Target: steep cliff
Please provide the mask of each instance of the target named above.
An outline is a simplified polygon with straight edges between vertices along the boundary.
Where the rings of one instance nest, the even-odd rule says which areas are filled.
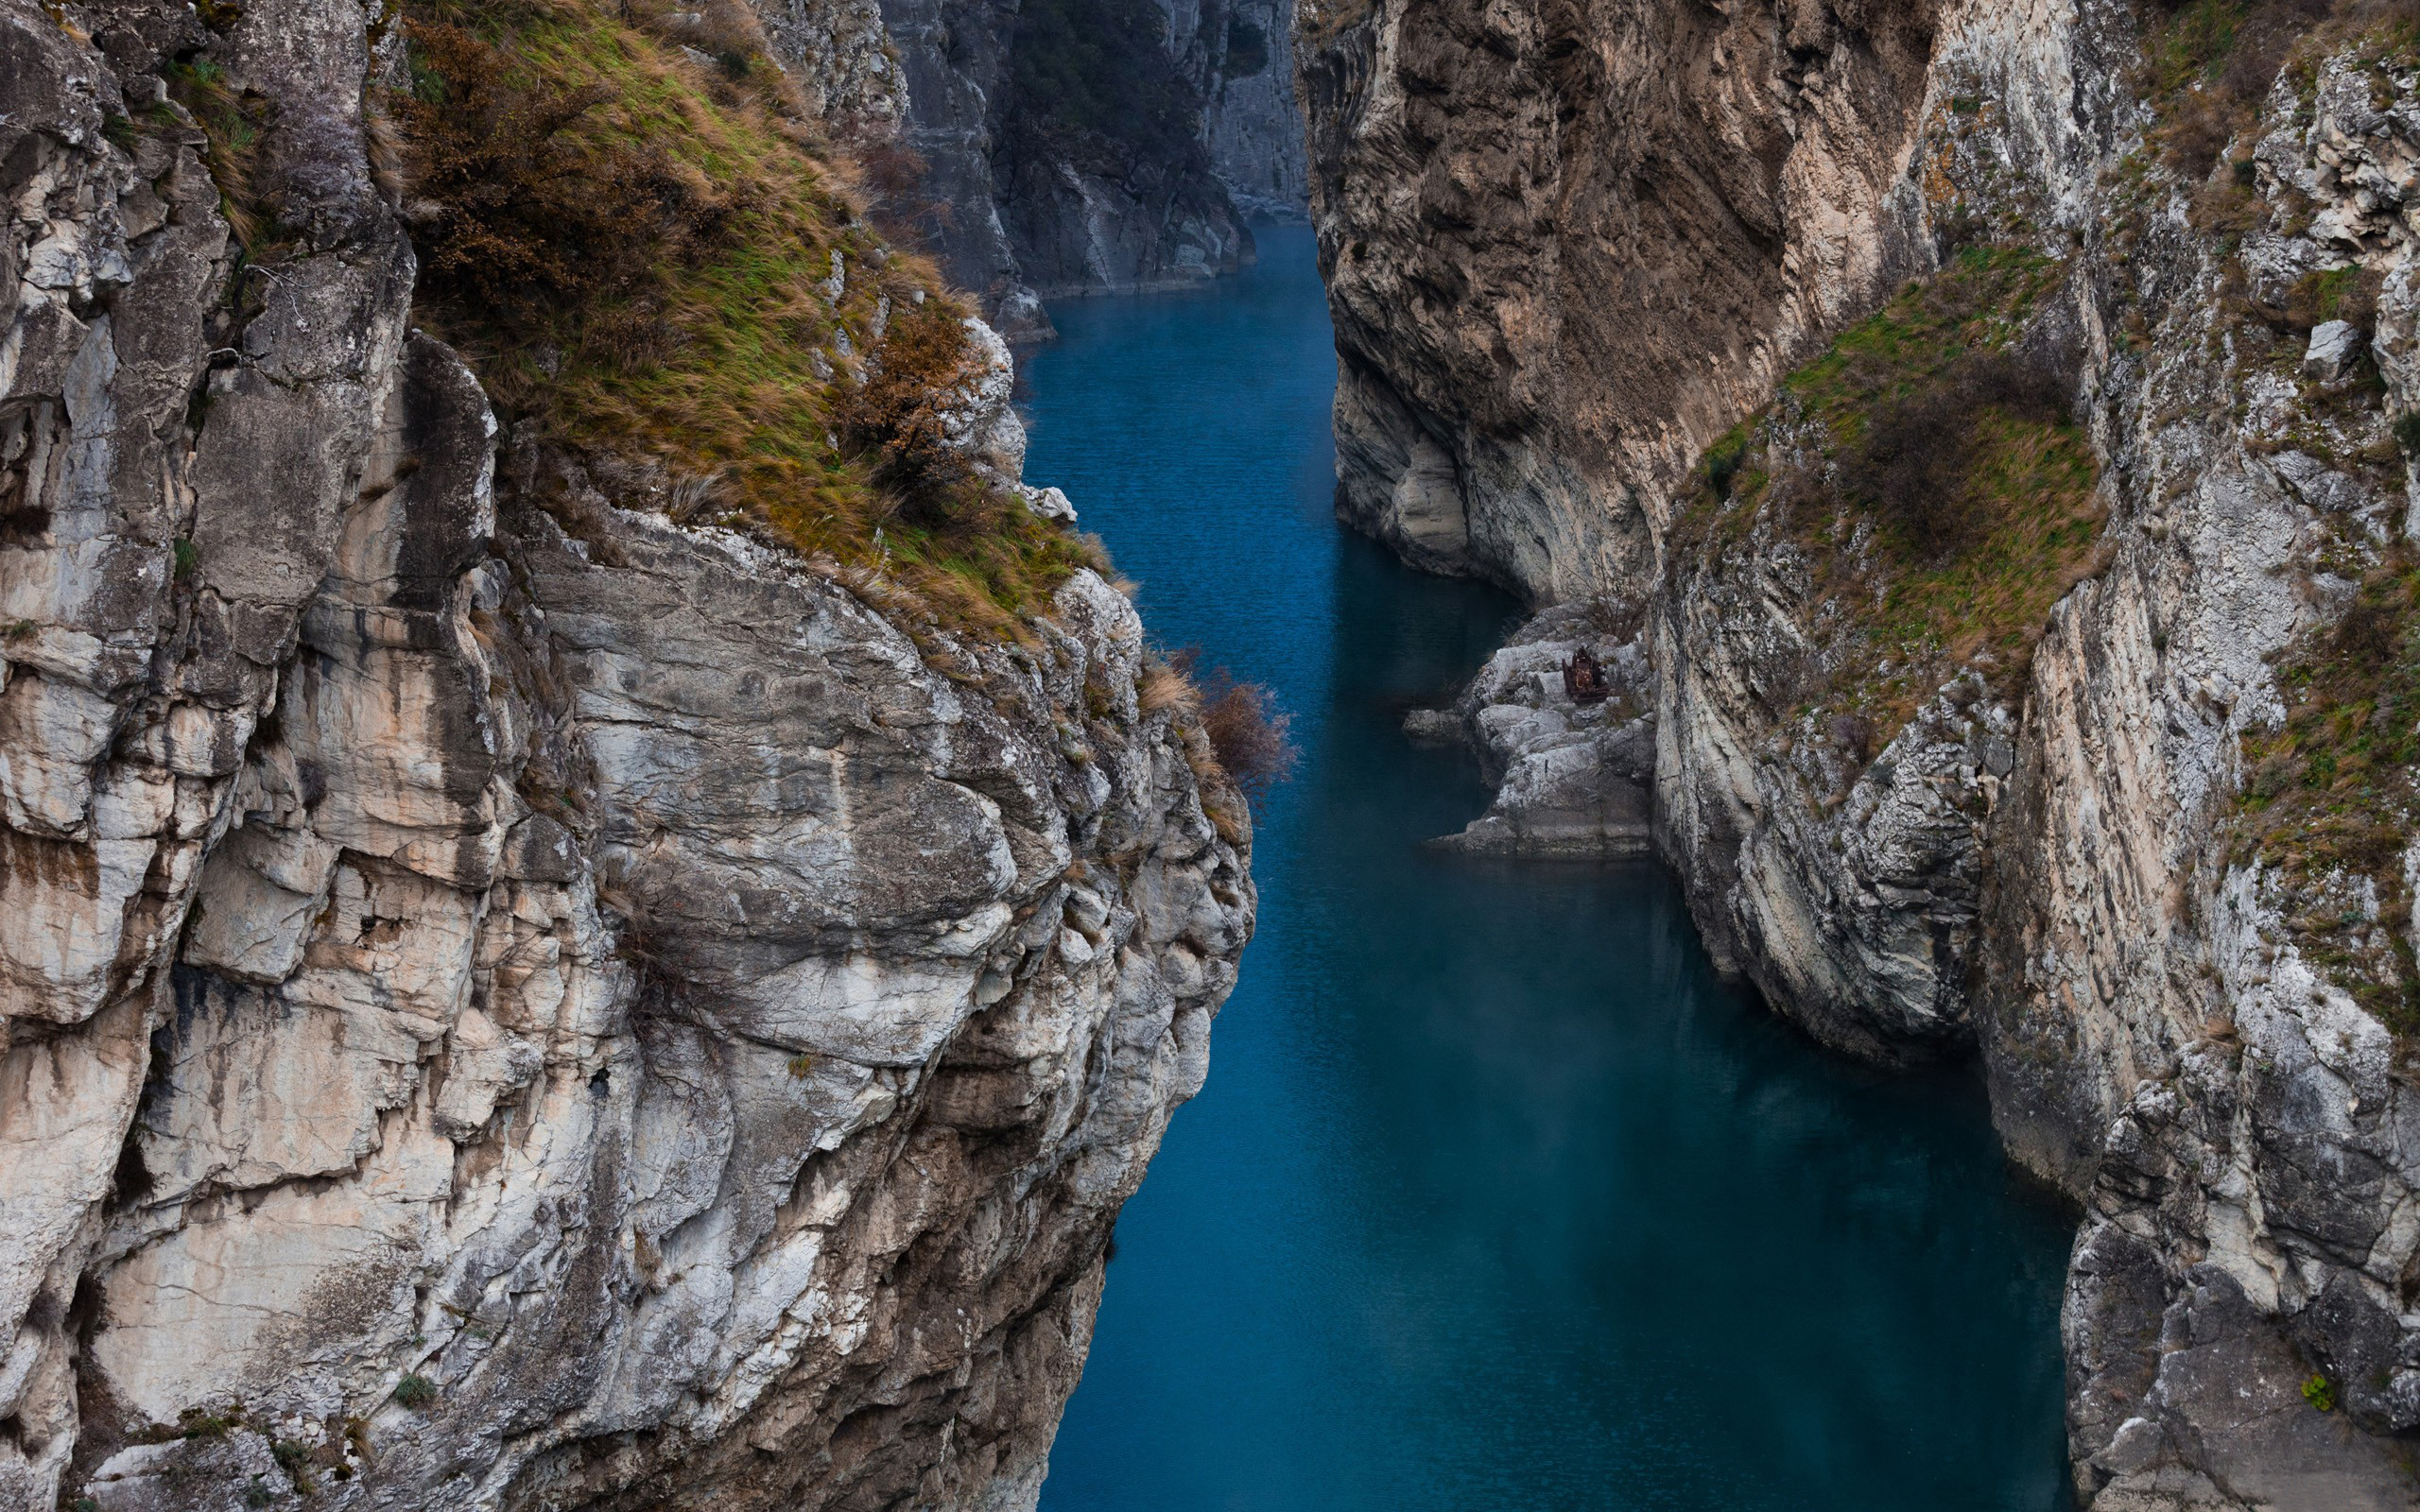
[[[1180,69],[1202,99],[1201,137],[1213,169],[1245,216],[1300,223],[1308,214],[1308,164],[1300,112],[1294,97],[1293,0],[1166,0],[1171,42],[1190,38],[1175,48]]]
[[[786,367],[763,394],[738,386],[763,361],[820,368],[844,397],[908,366],[901,330],[949,331],[945,299],[822,192],[806,126],[741,16],[666,11],[650,29],[574,0],[466,8],[112,3],[49,9],[0,4],[9,335],[0,345],[0,1503],[11,1506],[1030,1506],[1086,1345],[1110,1229],[1177,1104],[1192,1093],[1252,917],[1245,816],[1181,700],[1141,697],[1148,659],[1135,613],[1042,520],[999,516],[989,575],[960,593],[910,507],[870,541],[836,534],[874,493]],[[561,252],[442,194],[443,144],[412,137],[414,102],[538,169],[644,160],[672,265],[544,308],[544,332],[482,319],[465,250]],[[1007,498],[1019,449],[998,343],[978,327],[930,414],[973,477],[951,508]],[[717,151],[748,201],[731,215],[676,169],[683,151]],[[701,474],[720,442],[705,404],[747,404],[748,455]],[[688,431],[647,428],[678,393],[693,406]],[[596,267],[539,259],[520,276],[578,280]],[[805,247],[782,207],[833,216]],[[745,268],[747,301],[706,301]],[[466,359],[414,320],[461,333]]]
[[[2009,1151],[2083,1206],[2064,1324],[2078,1489],[2094,1508],[2414,1505],[2406,1435],[2420,1425],[2412,1140],[2416,627],[2411,584],[2420,17],[2399,4],[1955,4],[1885,9],[1815,2],[1724,10],[1601,5],[1514,22],[1456,3],[1384,5],[1305,22],[1316,211],[1340,332],[1340,510],[1426,566],[1489,576],[1616,629],[1594,649],[1651,667],[1651,823],[1719,960],[1825,1042],[1884,1061],[1979,1053]],[[1515,729],[1521,708],[1479,688],[1474,724]],[[1508,783],[1497,818],[1517,830],[1526,794]]]
[[[1247,216],[1301,217],[1306,207],[1305,146],[1293,96],[1289,0],[1041,0],[1009,10],[949,0],[889,0],[881,11],[907,83],[906,144],[918,183],[909,217],[961,285],[977,291],[1012,339],[1048,333],[1040,299],[1111,290],[1182,286],[1233,271],[1253,256]]]
[[[1559,598],[1651,577],[1665,498],[1705,445],[1754,404],[1817,335],[1870,306],[1876,291],[1921,265],[1921,251],[1880,231],[1925,90],[1930,7],[1904,5],[1681,7],[1614,1],[1516,10],[1451,4],[1329,5],[1302,12],[1298,43],[1323,267],[1328,270],[1342,372],[1336,408],[1342,512],[1421,564],[1490,577],[1534,598]]]

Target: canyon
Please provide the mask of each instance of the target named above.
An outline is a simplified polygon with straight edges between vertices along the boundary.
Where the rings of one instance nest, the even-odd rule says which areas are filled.
[[[2093,1511],[2412,1508],[2420,1498],[2420,16],[2405,0],[0,0],[0,1506],[953,1507],[1025,1512],[1092,1344],[1114,1230],[1179,1107],[1199,1091],[1257,908],[1253,821],[1184,660],[1075,527],[1086,499],[1027,484],[1011,345],[1051,335],[1044,300],[1195,288],[1249,267],[1255,222],[1308,217],[1336,343],[1335,512],[1408,563],[1514,593],[1528,607],[1443,707],[1413,709],[1385,674],[1422,627],[1373,615],[1340,748],[1467,747],[1494,796],[1418,866],[1447,906],[1543,954],[1601,926],[1670,1001],[1643,1022],[1706,1033],[1720,999],[1632,884],[1503,869],[1508,859],[1661,859],[1715,970],[1842,1060],[1910,1074],[1978,1065],[1999,1148],[2076,1219],[2059,1326],[2077,1503]],[[1328,813],[1319,854],[1377,840],[1359,811]],[[1387,778],[1393,829],[1452,807]],[[1491,634],[1493,598],[1423,600]]]
[[[2413,1143],[2414,856],[2411,552],[2420,200],[2420,19],[2401,5],[1777,0],[1721,6],[1337,0],[1298,21],[1315,219],[1339,337],[1339,514],[1422,567],[1496,581],[1546,609],[1453,708],[1413,716],[1414,735],[1474,742],[1503,783],[1494,810],[1452,844],[1512,854],[1659,854],[1674,868],[1717,962],[1821,1042],[1884,1065],[1979,1057],[2007,1152],[2082,1209],[2064,1304],[2070,1456],[2080,1503],[2096,1509],[2413,1506],[2408,1435],[2420,1426],[2420,1144]],[[1612,678],[1582,700],[1561,674],[1584,651]]]

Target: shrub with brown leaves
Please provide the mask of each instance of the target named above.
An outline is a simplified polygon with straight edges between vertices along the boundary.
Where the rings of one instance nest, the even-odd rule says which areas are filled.
[[[933,300],[894,312],[870,371],[862,385],[841,396],[834,414],[845,437],[868,456],[874,482],[894,496],[908,521],[933,528],[946,524],[982,490],[968,457],[951,438],[951,407],[975,358],[960,313],[942,301]]]
[[[1278,709],[1273,693],[1264,685],[1238,680],[1223,666],[1205,677],[1198,675],[1199,648],[1187,648],[1171,659],[1171,667],[1199,687],[1196,696],[1202,730],[1223,770],[1251,801],[1259,802],[1274,787],[1290,777],[1299,762],[1299,751],[1290,738],[1291,716]]]

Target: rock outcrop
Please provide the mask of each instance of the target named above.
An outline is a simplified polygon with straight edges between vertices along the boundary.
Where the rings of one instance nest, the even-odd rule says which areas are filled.
[[[344,2],[188,9],[134,0],[57,8],[0,3],[0,171],[11,211],[0,260],[0,1505],[126,1511],[216,1506],[1030,1506],[1086,1347],[1110,1229],[1176,1106],[1192,1092],[1253,913],[1239,807],[1167,714],[1141,708],[1144,640],[1132,608],[1095,575],[1077,573],[1019,643],[949,632],[897,607],[882,584],[717,526],[675,524],[643,473],[595,469],[500,426],[473,369],[412,323],[414,272],[367,86],[403,61],[390,11]],[[281,253],[254,264],[232,243],[211,138],[162,84],[167,76],[222,86],[267,119],[243,193],[274,218]],[[975,383],[963,429],[994,466],[1010,454],[1004,384]]]
[[[1656,849],[1677,868],[1715,956],[1822,1040],[1884,1061],[1979,1054],[2008,1150],[2083,1207],[2064,1319],[2071,1451],[2082,1502],[2098,1510],[2420,1505],[2403,1438],[2420,1423],[2414,1061],[2413,678],[2420,625],[2411,595],[2420,74],[2405,8],[2249,6],[2221,43],[2179,30],[2169,9],[2116,4],[1747,5],[1714,12],[1616,5],[1512,18],[1471,5],[1382,3],[1303,26],[1317,220],[1340,327],[1340,512],[1422,564],[1644,620]],[[1999,457],[1953,489],[1909,496],[1927,434],[1944,455]],[[1940,511],[1992,501],[1979,524]],[[2058,414],[2025,396],[2055,381]]]
[[[1648,854],[1654,744],[1651,677],[1634,616],[1621,616],[1598,601],[1552,608],[1521,628],[1475,678],[1450,712],[1414,711],[1406,728],[1416,740],[1443,744],[1465,742],[1478,753],[1486,778],[1499,790],[1489,811],[1458,834],[1434,842],[1441,849],[1488,854],[1599,858]]]

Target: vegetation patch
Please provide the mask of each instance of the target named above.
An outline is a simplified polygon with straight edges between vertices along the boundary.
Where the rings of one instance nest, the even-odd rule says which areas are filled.
[[[1010,136],[1035,135],[1056,141],[1089,137],[1122,148],[1139,163],[1182,163],[1198,153],[1199,102],[1167,56],[1167,17],[1152,0],[1028,0],[1017,9],[1016,33],[1011,54],[1005,116]]]
[[[889,249],[861,215],[856,172],[825,145],[739,0],[683,11],[661,0],[406,0],[409,84],[383,103],[403,134],[409,220],[423,256],[422,318],[472,358],[500,409],[557,448],[653,469],[667,481],[675,518],[744,527],[840,565],[875,568],[946,620],[1009,631],[1095,551],[967,470],[940,464],[935,441],[945,397],[972,375],[976,357],[959,304],[927,261]]]
[[[1675,540],[1714,554],[1760,534],[1807,564],[1810,631],[1833,649],[1822,679],[1804,690],[1810,704],[1840,702],[1867,733],[1858,744],[1877,750],[1955,670],[1978,666],[1995,685],[2016,687],[2053,603],[2100,564],[2097,544],[2104,516],[2092,450],[2070,416],[2072,386],[2009,349],[2065,272],[2064,265],[2023,248],[1968,247],[1936,276],[1913,285],[1785,382],[1775,406],[1708,449]]]
[[[205,160],[220,195],[220,207],[240,249],[252,261],[263,260],[275,239],[273,215],[263,204],[257,188],[263,135],[274,121],[273,110],[260,94],[236,90],[222,68],[204,57],[172,60],[162,73],[168,95],[203,131]],[[176,127],[175,112],[163,102],[153,124]],[[130,135],[134,128],[131,121],[120,135]]]
[[[2247,732],[2241,744],[2247,777],[2238,799],[2237,860],[2262,862],[2304,954],[2397,1036],[2420,1036],[2420,975],[2399,920],[2409,919],[2412,899],[2402,863],[2406,838],[2420,820],[2420,558],[2400,545],[2357,589],[2352,601],[2331,628],[2307,640],[2276,670],[2287,718],[2273,730]]]
[[[1233,792],[1253,805],[1293,775],[1300,753],[1290,735],[1291,715],[1280,710],[1273,692],[1264,685],[1238,679],[1224,666],[1202,672],[1200,647],[1186,647],[1149,665],[1138,690],[1139,706],[1146,715],[1169,712],[1201,782],[1204,811],[1224,838],[1238,844],[1244,833],[1237,815],[1228,812],[1225,796]]]
[[[1257,76],[1269,67],[1270,57],[1267,35],[1261,26],[1240,16],[1231,18],[1227,29],[1222,72],[1226,77],[1236,78]]]
[[[2152,139],[2169,164],[2190,180],[2208,179],[2223,152],[2256,125],[2282,69],[2296,70],[2307,100],[2313,68],[2325,53],[2356,42],[2381,52],[2408,49],[2420,35],[2420,0],[2152,0],[2138,78],[2140,90],[2160,119]],[[2221,196],[2232,185],[2215,185]]]

